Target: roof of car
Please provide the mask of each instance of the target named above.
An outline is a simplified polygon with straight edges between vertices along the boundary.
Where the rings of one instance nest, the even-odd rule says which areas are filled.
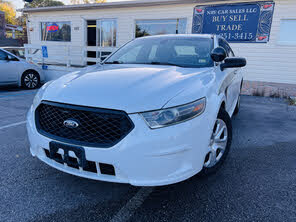
[[[20,47],[10,46],[12,47],[8,46],[4,46],[6,47],[0,47],[3,49],[24,49],[24,47]]]
[[[141,37],[142,38],[190,38],[194,37],[199,38],[212,38],[216,35],[208,34],[167,34],[163,35],[157,35]]]

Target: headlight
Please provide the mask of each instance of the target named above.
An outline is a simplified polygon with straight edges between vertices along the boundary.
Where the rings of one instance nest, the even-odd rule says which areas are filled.
[[[203,98],[202,99],[195,101],[191,103],[175,107],[160,110],[148,112],[140,113],[146,122],[149,127],[153,129],[168,126],[170,125],[179,123],[193,118],[203,113],[204,110],[206,105],[206,100],[207,99]]]
[[[45,83],[38,91],[35,96],[33,102],[33,107],[36,108],[40,103],[42,99],[45,89],[50,85],[52,81],[48,81],[50,82]]]

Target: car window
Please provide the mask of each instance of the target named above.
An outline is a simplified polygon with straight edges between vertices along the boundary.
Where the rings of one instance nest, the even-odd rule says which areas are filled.
[[[20,49],[18,51],[18,56],[21,58],[25,58],[25,51],[26,50]]]
[[[5,51],[0,50],[0,60],[6,60],[7,56],[7,53],[3,52]]]
[[[163,64],[194,68],[199,67],[208,67],[213,66],[213,62],[210,56],[210,53],[213,47],[213,40],[210,38],[201,38],[193,37],[191,38],[187,37],[183,38],[179,37],[172,37],[166,38],[160,37],[162,38],[139,38],[129,43],[120,49],[107,59],[105,63],[137,64]]]
[[[123,55],[119,58],[121,62],[122,61],[125,61],[125,63],[128,63],[133,61],[136,60],[137,56],[138,56],[141,49],[141,47],[139,46],[137,47],[136,47],[131,50],[127,53]]]
[[[193,46],[185,46],[179,45],[174,47],[176,52],[178,56],[187,55],[197,55],[195,51],[195,47]]]

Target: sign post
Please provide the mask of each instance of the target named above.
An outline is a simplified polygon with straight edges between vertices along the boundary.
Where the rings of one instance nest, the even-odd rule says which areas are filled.
[[[263,43],[268,42],[271,28],[274,8],[274,2],[269,1],[267,2],[244,3],[230,4],[225,4],[209,6],[196,6],[194,9],[192,33],[215,34],[220,35],[230,42]]]
[[[47,46],[42,46],[42,58],[43,56],[42,61],[42,69],[46,70],[48,67],[48,66],[44,64],[44,58],[48,58],[48,53]]]

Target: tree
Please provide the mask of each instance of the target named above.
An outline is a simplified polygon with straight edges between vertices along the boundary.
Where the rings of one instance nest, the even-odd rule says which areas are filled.
[[[149,36],[150,34],[145,30],[144,29],[142,30],[139,25],[136,25],[136,38],[140,37]]]
[[[64,4],[63,2],[56,0],[34,0],[30,3],[25,3],[25,8],[31,8],[44,7],[59,6],[63,6]]]
[[[14,8],[11,3],[4,1],[0,0],[0,11],[3,11],[5,14],[5,19],[7,24],[11,24],[15,25],[16,23],[16,12]]]

